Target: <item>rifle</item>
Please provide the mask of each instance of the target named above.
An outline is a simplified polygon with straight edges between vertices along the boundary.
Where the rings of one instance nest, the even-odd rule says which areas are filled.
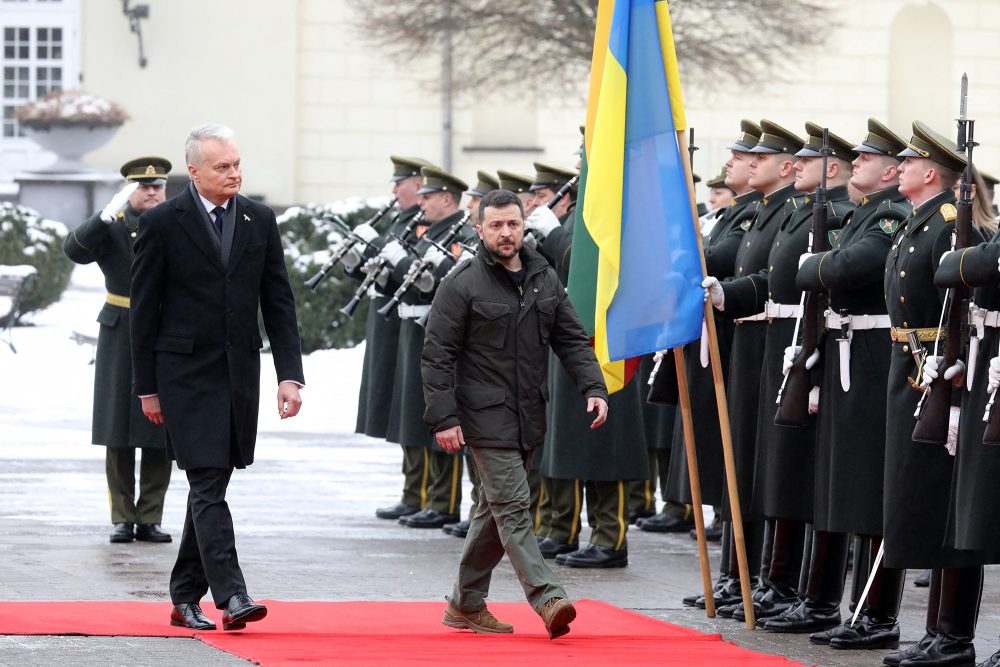
[[[398,305],[402,297],[416,281],[420,275],[432,265],[424,256],[414,261],[403,281],[387,303],[376,312],[386,318]],[[448,247],[461,230],[470,217],[470,212],[466,211],[463,216],[450,227],[441,241],[436,243],[430,239],[421,239],[449,254]]]
[[[351,318],[362,299],[377,279],[388,262],[385,258],[380,257],[361,283],[348,303],[340,309],[341,313]],[[423,212],[421,211],[413,216],[399,235],[389,234],[392,238],[400,243],[405,248],[409,248],[408,237],[414,228],[423,218]]]
[[[467,252],[473,257],[477,255],[479,250],[478,246],[472,246],[463,242],[459,244],[461,246],[463,254]],[[415,323],[422,328],[426,328],[431,310],[427,310],[425,313],[415,320]],[[454,265],[449,269],[449,273],[454,270],[454,266],[457,266],[458,261],[456,260]]]
[[[576,175],[564,184],[546,204],[546,208],[552,209],[562,200],[579,181],[579,175]],[[537,239],[535,239],[534,235],[530,230],[526,230],[525,237],[534,240],[537,245]]]
[[[357,244],[368,245],[368,243],[352,231],[349,231],[346,238],[332,256],[320,269],[315,275],[305,282],[306,287],[314,292],[318,285],[328,274],[341,259]],[[371,226],[377,223],[396,203],[397,199],[393,198],[364,223]]]
[[[647,381],[649,389],[646,400],[647,403],[655,405],[677,405],[679,400],[679,394],[677,372],[672,350],[667,350],[661,358],[654,364]]]
[[[819,344],[820,321],[823,311],[820,307],[821,293],[803,291],[800,302],[800,312],[795,324],[792,341],[793,346],[797,343],[800,325],[802,329],[802,346],[789,371],[784,377],[776,399],[777,408],[774,420],[776,426],[806,427],[809,417],[809,396],[812,386],[809,369],[806,368],[806,362],[815,352]],[[829,130],[823,128],[822,163],[822,176],[820,185],[816,188],[812,212],[812,228],[810,232],[807,253],[829,251],[827,224],[828,220],[827,171],[828,158],[832,153],[829,144]]]
[[[934,444],[941,444],[947,442],[953,384],[950,380],[944,380],[944,371],[953,365],[961,356],[968,332],[969,288],[948,288],[942,310],[942,315],[947,308],[947,337],[944,344],[943,360],[938,369],[938,377],[934,379],[920,399],[914,415],[917,420],[912,436],[913,441]],[[972,220],[972,164],[974,121],[966,118],[968,77],[963,73],[958,124],[957,149],[966,153],[967,165],[963,173],[953,240],[953,250],[968,247]],[[936,356],[941,334],[940,326],[933,350]]]
[[[694,172],[693,168],[694,160],[694,152],[700,149],[694,144],[694,127],[689,127],[689,140],[687,149],[689,153],[689,162],[691,166],[692,181],[692,185],[694,185]]]

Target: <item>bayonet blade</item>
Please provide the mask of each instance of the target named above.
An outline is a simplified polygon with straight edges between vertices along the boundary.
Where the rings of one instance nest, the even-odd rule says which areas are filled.
[[[967,104],[968,82],[967,73],[963,73],[961,81],[960,106],[960,120],[967,120]]]

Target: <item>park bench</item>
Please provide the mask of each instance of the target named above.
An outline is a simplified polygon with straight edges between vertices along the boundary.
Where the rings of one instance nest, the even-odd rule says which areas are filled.
[[[17,352],[12,340],[12,329],[18,318],[23,299],[29,292],[37,276],[37,268],[27,265],[0,265],[0,315],[0,324],[4,329],[5,340],[3,340],[13,352]]]
[[[96,346],[98,342],[98,338],[75,330],[70,334],[70,338],[79,345],[91,345],[92,357],[88,364],[92,366],[95,362],[96,356]]]

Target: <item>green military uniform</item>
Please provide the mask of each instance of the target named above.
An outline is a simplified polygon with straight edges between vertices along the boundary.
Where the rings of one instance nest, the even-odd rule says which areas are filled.
[[[575,565],[578,557],[604,550],[615,553],[614,566],[624,566],[627,562],[628,495],[625,482],[648,479],[649,467],[643,422],[640,383],[635,377],[624,388],[609,397],[609,414],[615,414],[600,430],[589,429],[593,416],[580,409],[570,378],[561,367],[550,359],[549,375],[550,381],[549,427],[542,454],[542,473],[551,491],[552,511],[547,539],[565,545],[573,545],[578,541],[582,492],[587,493],[588,521],[592,526],[591,547],[574,552],[557,555],[557,562]],[[564,284],[568,278],[574,220],[572,212],[539,243],[539,250],[556,270]],[[536,182],[531,187],[557,189],[576,173],[536,162]]]
[[[163,428],[152,423],[143,414],[140,399],[132,393],[132,365],[130,349],[129,302],[134,241],[140,218],[129,204],[125,208],[110,225],[96,214],[71,233],[64,242],[64,251],[71,260],[79,264],[97,263],[104,275],[107,292],[106,301],[97,318],[100,324],[95,365],[95,384],[91,443],[106,447],[106,466],[112,524],[160,524],[162,517],[164,499],[173,466],[166,454]],[[128,180],[162,185],[171,165],[166,159],[151,157],[130,161],[123,166],[121,172]],[[139,478],[139,498],[135,493],[135,449],[142,449]]]
[[[420,379],[420,356],[424,342],[424,329],[417,321],[430,310],[433,293],[422,293],[413,285],[403,297],[397,312],[401,320],[392,400],[387,439],[398,442],[408,450],[408,456],[424,456],[426,463],[426,499],[422,511],[399,520],[407,526],[442,528],[446,523],[458,523],[462,492],[461,484],[463,467],[461,455],[448,453],[439,448],[423,421],[425,408]],[[475,238],[475,231],[466,225],[459,226],[457,234],[452,235],[451,228],[466,219],[467,213],[457,212],[441,220],[430,222],[410,254],[392,268],[386,291],[393,292],[403,283],[412,265],[431,247],[430,241],[442,243],[457,257],[462,242],[473,243]],[[419,193],[450,192],[458,202],[467,186],[463,181],[434,167],[423,167],[424,184]]]

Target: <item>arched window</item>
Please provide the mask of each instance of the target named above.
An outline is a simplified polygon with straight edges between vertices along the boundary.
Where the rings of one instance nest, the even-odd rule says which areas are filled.
[[[947,135],[958,113],[958,85],[954,71],[954,38],[952,21],[940,7],[932,3],[907,5],[897,15],[891,24],[889,62],[890,72],[889,98],[888,102],[890,127],[909,139],[912,120],[918,119],[928,123],[934,128]]]

